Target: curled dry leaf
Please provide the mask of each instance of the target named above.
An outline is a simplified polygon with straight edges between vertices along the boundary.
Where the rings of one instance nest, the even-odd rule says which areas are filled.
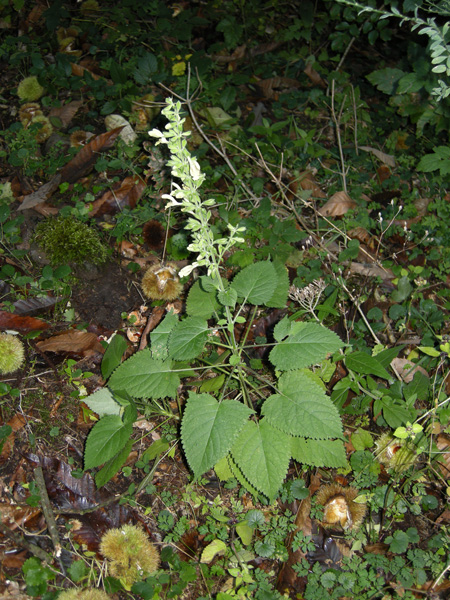
[[[358,146],[361,150],[372,153],[373,155],[386,165],[393,168],[397,165],[394,157],[379,150],[375,148],[368,146]]]
[[[321,198],[325,198],[326,194],[322,191],[315,179],[314,174],[310,171],[305,171],[300,174],[298,178],[300,186],[302,190],[312,190],[312,197]]]
[[[374,264],[365,264],[354,262],[352,262],[349,268],[351,273],[355,274],[359,274],[368,277],[375,277],[379,276],[384,280],[394,279],[395,276],[391,270]]]
[[[70,124],[75,115],[79,109],[84,103],[80,100],[75,100],[68,103],[61,107],[53,107],[49,114],[49,117],[57,117],[61,122],[63,128],[67,128]]]
[[[305,75],[307,75],[313,84],[322,88],[325,89],[328,87],[328,84],[314,68],[313,68],[311,63],[308,63],[305,69],[304,70]]]
[[[90,214],[91,217],[97,217],[106,214],[115,214],[125,208],[135,208],[137,202],[141,197],[145,190],[146,186],[145,181],[136,175],[127,177],[122,181],[119,188],[115,190],[108,190],[99,198],[92,203]]]
[[[348,232],[348,236],[352,239],[357,239],[360,243],[365,245],[370,251],[375,251],[378,245],[378,241],[376,237],[372,236],[365,228],[361,227],[356,227]]]
[[[392,360],[391,365],[398,373],[402,379],[406,383],[410,383],[413,379],[415,374],[419,372],[426,376],[428,379],[429,375],[425,369],[409,360],[404,358],[399,358],[397,357]]]
[[[0,311],[0,330],[11,329],[23,333],[27,333],[31,331],[44,330],[48,328],[50,325],[43,320],[28,316],[22,316],[5,311]]]
[[[43,352],[66,352],[83,356],[89,356],[97,352],[104,353],[105,350],[98,340],[96,335],[92,333],[75,330],[69,330],[37,343],[39,350]]]
[[[350,210],[357,206],[356,202],[344,191],[339,191],[332,195],[325,205],[321,207],[318,211],[320,215],[327,217],[334,217],[341,216],[345,214]]]

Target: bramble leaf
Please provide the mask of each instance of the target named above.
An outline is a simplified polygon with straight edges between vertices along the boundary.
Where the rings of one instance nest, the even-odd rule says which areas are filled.
[[[167,397],[175,397],[180,380],[178,374],[172,371],[172,360],[162,361],[153,359],[149,350],[145,349],[135,354],[119,366],[110,378],[109,383],[110,387],[114,390],[125,390],[134,398],[141,398],[145,397],[157,399]]]
[[[169,357],[168,350],[168,342],[171,332],[178,322],[178,316],[172,312],[168,312],[162,321],[150,334],[152,358],[156,360],[165,360]]]
[[[325,359],[328,353],[333,353],[344,345],[339,337],[332,331],[314,323],[305,323],[297,322],[292,324],[291,332],[284,340],[279,342],[270,353],[269,358],[273,365],[280,370],[286,370],[303,368],[320,362]]]
[[[182,442],[187,460],[196,478],[210,469],[223,457],[227,455],[237,436],[245,424],[249,416],[253,411],[235,400],[226,400],[220,403],[209,394],[190,393],[186,405],[183,417],[181,432]]]
[[[347,462],[345,448],[343,442],[339,440],[324,440],[306,439],[303,437],[294,437],[292,440],[292,458],[297,461],[304,464],[317,467],[338,468],[347,466]]]
[[[291,455],[291,444],[289,436],[271,426],[267,419],[262,418],[258,423],[249,420],[242,429],[231,450],[232,456],[244,476],[252,486],[259,490],[271,500],[275,497],[286,475]]]
[[[90,469],[106,462],[115,457],[128,441],[132,432],[132,423],[124,424],[119,416],[115,415],[111,415],[103,418],[94,425],[89,434],[86,441],[85,450],[84,463],[85,469]]]
[[[102,388],[85,398],[83,398],[83,401],[90,409],[101,417],[108,415],[115,415],[119,416],[121,411],[121,404],[118,403],[111,392],[108,388]]]
[[[342,426],[338,411],[334,404],[321,387],[304,372],[298,370],[286,372],[279,378],[278,393],[271,396],[266,400],[262,408],[262,413],[272,425],[290,435],[308,437],[318,439],[323,439],[340,437],[342,433]]]
[[[169,356],[177,360],[189,360],[197,357],[203,350],[208,336],[209,328],[206,320],[200,317],[188,317],[183,321],[178,323],[173,329],[169,339]]]
[[[284,308],[285,307],[289,290],[289,281],[288,272],[284,264],[279,261],[275,261],[272,263],[276,273],[276,285],[274,293],[270,299],[270,300],[265,302],[265,305],[269,307],[280,308]]]
[[[189,316],[196,317],[200,317],[204,319],[208,319],[212,317],[215,311],[217,311],[219,307],[216,297],[217,289],[213,288],[207,291],[202,287],[202,282],[198,279],[190,289],[186,302],[186,311]]]
[[[261,305],[269,302],[275,292],[278,279],[277,272],[271,262],[267,261],[262,261],[250,265],[241,270],[234,278],[231,287],[236,290],[238,297],[244,299],[246,302],[257,305]]]

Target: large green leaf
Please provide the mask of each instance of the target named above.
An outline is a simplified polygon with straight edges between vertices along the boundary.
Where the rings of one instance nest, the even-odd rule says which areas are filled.
[[[209,291],[205,291],[200,280],[197,280],[190,289],[186,303],[186,311],[189,316],[202,317],[200,318],[209,319],[219,308],[219,304],[216,298],[217,289],[213,288]]]
[[[169,337],[173,329],[178,322],[178,316],[172,312],[169,312],[158,326],[150,334],[152,358],[158,360],[166,360],[168,357],[168,345]]]
[[[290,435],[308,437],[318,439],[326,439],[340,437],[342,433],[342,426],[338,411],[334,404],[321,387],[305,373],[299,370],[286,372],[280,377],[278,387],[279,393],[271,396],[266,400],[262,408],[262,413],[272,425]]]
[[[114,457],[109,460],[95,476],[95,481],[97,488],[99,488],[106,484],[119,470],[127,460],[130,453],[133,444],[133,440],[129,439],[125,445]]]
[[[167,397],[175,397],[180,380],[177,373],[172,372],[172,361],[161,361],[153,359],[149,350],[145,349],[135,354],[130,358],[119,366],[110,378],[109,385],[114,390],[125,390],[134,398],[141,398],[145,397],[157,399]]]
[[[189,360],[197,357],[203,350],[208,336],[209,328],[206,320],[200,317],[188,317],[183,321],[178,323],[171,333],[169,340],[169,353],[170,357],[179,360]]]
[[[101,417],[108,415],[115,415],[119,416],[121,412],[121,404],[118,403],[111,392],[108,388],[102,388],[82,400],[90,409]]]
[[[132,432],[132,423],[124,424],[119,416],[115,415],[111,415],[103,418],[94,425],[89,434],[86,441],[84,462],[85,464],[85,469],[90,469],[106,462],[115,457],[128,441]]]
[[[182,441],[187,460],[196,478],[200,476],[211,468],[223,457],[228,453],[239,432],[244,426],[249,416],[253,411],[235,400],[225,400],[220,403],[208,394],[190,393],[183,416],[181,431]]]
[[[294,437],[292,440],[292,458],[297,461],[304,464],[317,467],[337,468],[346,467],[347,463],[345,448],[343,442],[339,440],[320,440],[306,439],[302,437]]]
[[[249,421],[245,424],[231,450],[232,456],[245,477],[250,483],[254,487],[264,494],[271,500],[275,497],[286,475],[291,455],[291,442],[290,437],[281,431],[271,426],[267,419],[262,419],[258,422]]]
[[[101,367],[102,376],[106,380],[120,363],[123,355],[127,347],[127,342],[125,338],[116,333],[112,338],[106,350],[102,360]]]
[[[320,362],[325,359],[328,353],[333,353],[344,345],[339,337],[333,332],[325,328],[318,324],[312,323],[305,324],[297,322],[292,325],[291,331],[287,338],[277,344],[270,353],[269,358],[273,365],[280,370],[286,370],[303,368]]]
[[[258,497],[259,493],[257,489],[251,485],[249,481],[245,478],[242,472],[229,453],[227,457],[228,464],[233,475],[241,485],[255,497]]]
[[[355,351],[345,357],[345,363],[348,369],[360,374],[369,375],[374,375],[387,380],[393,379],[377,359],[362,351]]]
[[[254,263],[243,269],[236,275],[232,282],[231,287],[236,290],[238,297],[243,299],[251,304],[260,305],[270,301],[275,291],[278,279],[277,273],[272,263],[267,261]]]
[[[280,308],[284,308],[286,304],[287,299],[289,290],[289,281],[288,272],[284,264],[279,261],[275,261],[272,263],[276,272],[276,277],[277,277],[275,290],[272,296],[269,301],[265,302],[265,305],[269,307]]]

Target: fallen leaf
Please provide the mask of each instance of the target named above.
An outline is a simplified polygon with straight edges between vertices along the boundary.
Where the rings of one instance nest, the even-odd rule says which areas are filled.
[[[427,377],[429,377],[428,373],[424,368],[419,365],[415,364],[409,360],[404,358],[400,358],[396,357],[391,362],[391,366],[396,369],[396,370],[402,379],[405,383],[409,383],[413,380],[414,376],[418,371]]]
[[[341,216],[345,214],[350,210],[356,207],[357,205],[345,191],[339,191],[332,195],[325,205],[321,207],[318,211],[319,214],[326,217],[334,217]]]
[[[300,173],[298,178],[300,186],[302,190],[312,190],[312,197],[321,198],[325,198],[326,194],[322,191],[315,179],[314,174],[310,171],[305,171]]]
[[[23,333],[27,333],[31,331],[44,330],[48,328],[50,325],[43,320],[28,316],[22,316],[5,311],[0,311],[0,330],[11,329]]]
[[[379,150],[370,146],[358,146],[361,150],[372,153],[376,157],[382,162],[388,166],[393,168],[397,165],[394,157]]]
[[[328,86],[328,84],[321,76],[312,66],[309,62],[303,72],[307,75],[314,85],[321,87],[325,90]]]
[[[59,119],[63,128],[67,128],[70,124],[79,109],[84,103],[80,100],[74,100],[60,107],[56,107],[52,108],[49,114],[49,117],[55,117]]]
[[[24,315],[33,316],[54,307],[57,302],[61,300],[61,298],[57,298],[50,296],[45,296],[47,297],[35,298],[30,297],[24,300],[19,300],[13,303],[14,309],[14,314],[19,315]]]
[[[106,214],[115,214],[122,211],[125,208],[135,208],[136,204],[146,189],[146,182],[136,175],[127,177],[123,180],[118,189],[106,191],[103,195],[91,204],[90,217],[97,217]]]
[[[376,277],[378,276],[384,280],[389,280],[394,279],[395,276],[391,270],[374,264],[367,264],[352,262],[349,268],[351,273],[355,274],[359,274],[368,277]]]
[[[114,144],[123,127],[118,127],[112,130],[96,136],[85,145],[79,151],[62,169],[60,175],[63,182],[74,183],[90,171],[98,160],[98,154],[109,150]]]
[[[98,340],[96,334],[72,329],[51,337],[36,344],[40,351],[45,352],[65,352],[85,356],[89,356],[97,352],[104,353],[105,350]]]

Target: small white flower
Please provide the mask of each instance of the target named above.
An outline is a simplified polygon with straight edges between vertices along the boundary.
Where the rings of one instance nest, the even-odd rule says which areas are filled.
[[[193,159],[189,156],[188,155],[188,159],[190,170],[190,174],[194,182],[201,178],[201,169],[199,164],[197,160]]]
[[[195,262],[190,265],[188,265],[179,271],[178,276],[181,278],[190,275],[191,272],[197,267],[197,263]]]

